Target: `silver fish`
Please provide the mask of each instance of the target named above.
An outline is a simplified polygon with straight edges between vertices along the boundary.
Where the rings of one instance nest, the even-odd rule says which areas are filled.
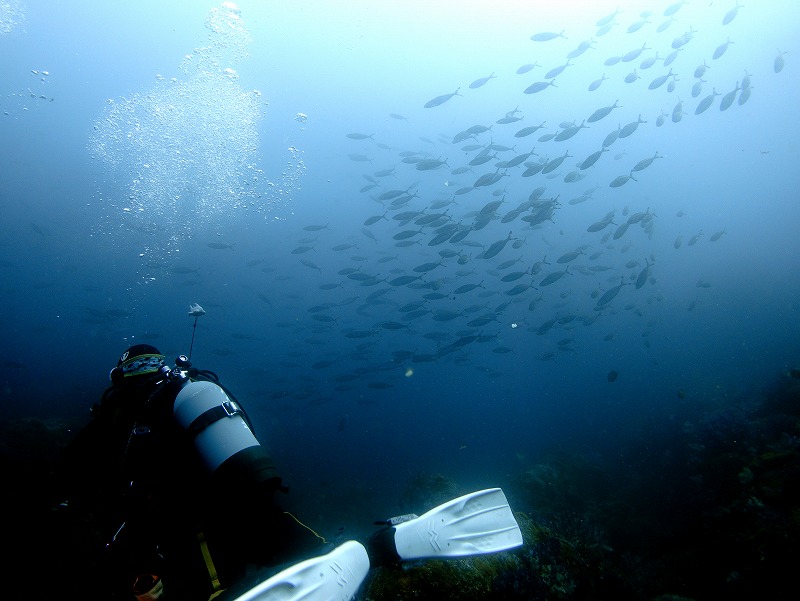
[[[584,170],[592,166],[600,157],[603,153],[608,151],[608,148],[603,148],[597,151],[586,157],[583,162],[579,164],[579,169]]]
[[[738,92],[741,88],[737,82],[735,89],[728,93],[724,95],[720,103],[720,111],[724,111],[731,106],[735,99]]]
[[[559,33],[549,32],[543,32],[532,35],[530,38],[533,41],[541,42],[548,41],[561,37],[566,39],[567,38],[563,35],[565,30],[563,30]]]
[[[588,87],[588,91],[593,91],[597,90],[604,81],[609,78],[607,78],[604,73],[601,78],[593,81]]]
[[[427,102],[424,106],[424,108],[432,108],[440,105],[451,99],[454,96],[461,96],[459,93],[460,88],[457,88],[455,92],[438,96]]]
[[[712,93],[701,100],[696,109],[694,114],[698,115],[702,113],[708,109],[714,101],[715,97],[721,95],[712,88]]]
[[[485,77],[475,80],[468,86],[472,89],[476,89],[481,87],[487,83],[491,79],[496,77],[493,72],[489,76]]]
[[[713,54],[712,58],[716,60],[722,56],[733,42],[728,38],[726,42],[717,47]]]
[[[525,94],[530,94],[537,93],[551,86],[556,87],[552,80],[550,81],[543,81],[535,82],[526,88],[524,91]]]

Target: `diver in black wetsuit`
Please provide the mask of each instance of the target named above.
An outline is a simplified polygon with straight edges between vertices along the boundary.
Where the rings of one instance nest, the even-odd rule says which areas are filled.
[[[57,481],[61,492],[51,533],[52,548],[47,566],[51,581],[82,599],[203,601],[217,597],[245,601],[275,597],[290,601],[351,600],[371,569],[431,557],[462,557],[512,549],[523,544],[521,532],[503,492],[496,487],[469,493],[419,515],[407,514],[375,523],[382,526],[365,545],[352,539],[331,550],[329,543],[275,503],[276,492],[287,491],[269,456],[256,438],[246,412],[212,372],[198,370],[182,355],[171,370],[155,347],[137,344],[124,352],[110,375],[112,385],[93,409],[93,418],[66,450]],[[189,315],[202,315],[201,307],[192,305]]]
[[[286,490],[269,455],[256,439],[245,411],[212,373],[193,369],[185,357],[178,358],[175,369],[170,369],[157,349],[148,345],[135,345],[124,352],[110,375],[112,383],[93,410],[93,418],[67,449],[60,472],[60,489],[66,494],[59,502],[60,513],[71,517],[75,535],[98,540],[96,562],[101,581],[95,580],[92,590],[104,599],[155,599],[163,591],[167,599],[206,599],[243,577],[248,566],[265,566],[288,562],[324,550],[318,539],[275,503],[275,493]],[[63,567],[69,572],[70,558],[63,558]]]

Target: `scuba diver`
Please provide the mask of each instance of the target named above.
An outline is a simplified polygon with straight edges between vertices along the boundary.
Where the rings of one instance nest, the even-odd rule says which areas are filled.
[[[351,540],[331,550],[330,544],[280,506],[279,496],[288,491],[272,460],[258,440],[244,408],[213,372],[195,369],[187,356],[178,356],[172,369],[155,346],[138,344],[126,349],[110,373],[111,385],[92,410],[93,418],[65,450],[58,486],[65,493],[58,504],[60,512],[72,515],[74,526],[96,551],[95,563],[99,577],[91,588],[99,599],[176,600],[236,599],[242,601],[270,599],[319,601],[334,598],[346,601],[354,596],[371,567],[395,565],[404,560],[438,557],[459,557],[510,549],[522,544],[522,535],[501,489],[489,489],[466,495],[433,509],[419,517],[413,514],[387,519],[366,544]],[[189,307],[196,319],[204,313],[198,304]],[[61,568],[69,572],[69,557]]]

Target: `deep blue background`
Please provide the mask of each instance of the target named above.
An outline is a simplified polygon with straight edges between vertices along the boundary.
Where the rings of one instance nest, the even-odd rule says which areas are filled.
[[[537,454],[552,448],[578,453],[607,452],[644,422],[676,419],[684,403],[718,406],[730,398],[756,393],[765,381],[797,360],[799,319],[796,72],[798,8],[790,1],[748,4],[728,26],[720,23],[730,3],[693,3],[680,7],[671,26],[659,33],[666,2],[517,3],[488,10],[486,3],[346,2],[274,7],[272,3],[242,2],[234,33],[204,28],[212,5],[139,2],[135,4],[26,2],[18,27],[0,36],[0,256],[1,405],[3,418],[69,419],[83,415],[103,389],[120,352],[136,341],[153,343],[171,358],[188,350],[193,328],[188,305],[198,301],[208,312],[198,323],[192,359],[198,367],[215,370],[248,408],[259,432],[307,509],[320,515],[402,510],[394,505],[408,478],[419,471],[442,472],[465,488],[503,484],[536,463]],[[511,234],[525,244],[486,261],[476,247],[454,244],[429,247],[433,227],[422,227],[419,245],[397,248],[392,236],[417,224],[401,225],[391,216],[453,198],[447,214],[466,225],[487,202],[506,197],[494,222],[466,238],[486,246]],[[497,184],[454,197],[453,192],[494,169],[493,161],[461,175],[449,172],[475,157],[460,147],[493,142],[517,148],[498,155],[504,161],[535,146],[539,157],[571,156],[550,176],[521,177],[524,166],[514,168]],[[424,304],[429,310],[473,311],[450,321],[434,321],[431,313],[407,322],[399,308],[432,290],[378,283],[366,287],[338,271],[353,266],[382,280],[408,274],[447,247],[470,258],[464,266],[451,257],[424,277],[450,296]],[[552,221],[531,230],[520,218],[505,224],[499,219],[541,185],[561,203]],[[635,224],[617,241],[585,230],[611,210],[621,225],[624,211],[655,211],[651,235]],[[633,136],[616,141],[577,184],[562,180],[618,126],[645,118]],[[514,283],[535,283],[559,266],[554,259],[583,245],[587,251],[555,285],[507,296]],[[535,140],[618,100],[622,107],[565,142]],[[694,108],[714,88],[723,95],[736,87],[747,71],[752,78],[751,98],[720,112],[720,97],[700,116]],[[397,359],[393,352],[432,353],[460,337],[480,333],[490,338],[428,363]],[[595,44],[539,94],[522,93],[585,39]],[[639,290],[627,285],[599,315],[592,295],[637,277],[648,258],[652,279]],[[524,119],[455,145],[451,137],[475,124],[490,125],[517,107]],[[645,57],[670,54],[672,40],[693,28],[697,32],[670,66],[638,67]],[[443,168],[423,172],[402,161],[403,150],[448,160]],[[619,189],[608,184],[655,151],[664,156]],[[376,199],[385,191],[412,187],[418,196],[398,210]],[[551,264],[536,277],[501,283],[501,275],[528,267],[546,255]],[[678,75],[673,92],[647,84],[670,69]],[[598,37],[596,21],[621,7],[612,31]],[[606,66],[605,60],[647,45],[637,60]],[[709,64],[702,93],[693,99],[694,69]],[[660,111],[670,114],[682,99],[684,118],[655,126]],[[422,108],[428,100],[460,88],[460,95],[433,109]],[[571,315],[577,318],[537,336],[544,321]],[[534,33],[563,30],[567,39],[531,42]],[[646,7],[654,12],[639,32],[625,32]],[[544,129],[518,140],[516,130],[545,121]],[[484,313],[497,319],[478,329],[465,324]],[[596,186],[590,200],[572,206],[567,201]],[[481,282],[483,288],[455,296],[457,286]],[[729,37],[734,42],[717,61],[711,55]],[[784,51],[786,67],[776,74],[772,63]],[[470,82],[495,73],[484,87],[469,89]],[[536,60],[541,66],[519,76],[515,70]],[[609,78],[593,93],[587,85],[604,74]],[[388,211],[385,219],[365,228],[365,219]],[[521,262],[499,273],[496,266],[515,257]],[[348,338],[352,329],[374,332],[367,338]],[[606,265],[608,272],[580,272],[591,265]],[[404,323],[407,329],[385,329],[386,320]],[[372,303],[366,296],[384,288],[389,290]],[[391,167],[395,175],[381,178],[372,174]],[[634,67],[642,79],[623,82]],[[358,375],[343,387],[336,376]],[[111,106],[123,107],[111,123]]]

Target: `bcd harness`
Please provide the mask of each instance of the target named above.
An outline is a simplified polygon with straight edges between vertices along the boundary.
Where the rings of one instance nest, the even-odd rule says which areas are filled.
[[[142,424],[143,415],[153,402],[161,396],[170,385],[175,386],[175,393],[172,397],[171,404],[179,392],[191,381],[208,381],[220,387],[227,396],[225,401],[204,411],[192,421],[185,430],[190,440],[194,440],[203,431],[220,420],[240,416],[248,430],[255,436],[251,423],[243,407],[234,399],[232,394],[220,383],[218,377],[212,372],[190,368],[186,370],[176,368],[165,373],[163,379],[158,382],[141,407],[139,416],[133,424],[123,458],[128,457],[133,441],[151,433],[151,427]],[[204,532],[199,530],[196,536],[213,591],[209,599],[213,599],[224,591],[217,572]],[[114,540],[125,526],[124,522],[115,535]],[[129,485],[131,489],[135,486],[132,478]]]
[[[194,419],[187,429],[189,436],[193,439],[201,432],[212,424],[221,419],[238,415],[245,416],[245,412],[238,403],[229,400],[207,410]],[[245,422],[249,425],[248,421],[245,417]]]

